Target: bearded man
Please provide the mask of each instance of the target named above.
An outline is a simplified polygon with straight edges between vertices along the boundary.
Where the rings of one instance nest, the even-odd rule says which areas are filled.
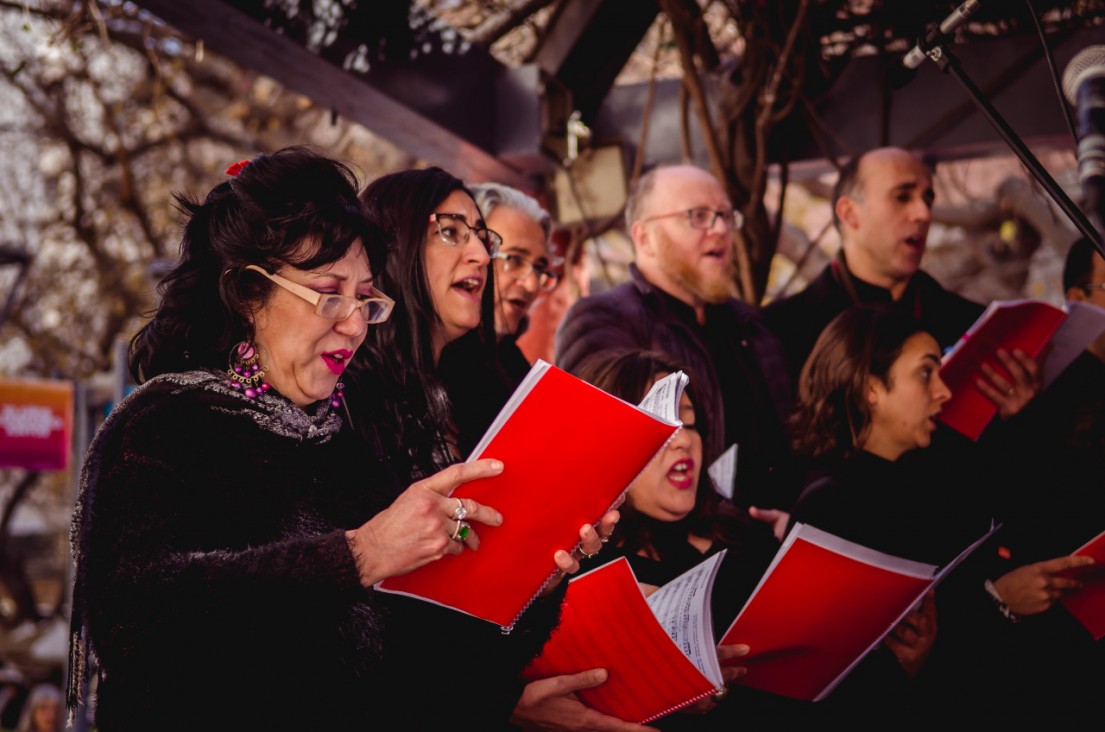
[[[707,466],[733,444],[738,445],[734,500],[739,505],[788,510],[801,485],[791,456],[786,419],[791,407],[791,388],[780,343],[761,322],[757,310],[734,297],[734,238],[742,221],[723,187],[709,172],[687,164],[657,167],[640,178],[630,192],[626,207],[626,226],[634,245],[635,263],[630,265],[629,281],[601,293],[582,298],[567,312],[556,334],[555,364],[569,372],[577,372],[588,359],[610,350],[647,349],[659,351],[685,365],[701,406],[697,427],[702,433]]]

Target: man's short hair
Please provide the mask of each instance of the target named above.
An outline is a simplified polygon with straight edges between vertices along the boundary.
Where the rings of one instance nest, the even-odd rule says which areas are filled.
[[[1074,287],[1083,286],[1090,282],[1093,270],[1093,257],[1097,253],[1095,245],[1086,237],[1082,237],[1074,242],[1070,247],[1066,256],[1063,271],[1062,280],[1064,293]]]
[[[645,202],[651,194],[655,186],[658,172],[667,166],[657,166],[645,173],[632,184],[627,194],[627,199],[625,207],[625,219],[627,234],[631,229],[633,224],[641,218]]]
[[[859,154],[854,156],[841,168],[836,182],[832,191],[831,206],[833,223],[838,233],[842,233],[842,225],[836,210],[837,202],[845,196],[859,200],[861,196],[858,175],[861,162],[865,154]]]
[[[831,206],[833,223],[838,233],[842,233],[842,225],[836,210],[837,201],[846,196],[860,202],[863,196],[862,183],[859,178],[859,172],[863,160],[871,150],[854,156],[841,168],[832,192]],[[935,160],[926,154],[920,160],[921,164],[929,171],[930,177],[935,171]]]
[[[504,184],[489,182],[474,184],[468,186],[474,197],[477,205],[486,220],[497,206],[502,205],[515,209],[536,221],[541,226],[547,243],[550,237],[552,229],[552,219],[550,214],[530,195]]]

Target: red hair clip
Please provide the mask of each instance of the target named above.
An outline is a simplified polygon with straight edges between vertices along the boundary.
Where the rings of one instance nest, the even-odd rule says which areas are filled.
[[[226,169],[225,174],[233,176],[237,176],[243,168],[249,164],[250,160],[246,159],[232,164]]]

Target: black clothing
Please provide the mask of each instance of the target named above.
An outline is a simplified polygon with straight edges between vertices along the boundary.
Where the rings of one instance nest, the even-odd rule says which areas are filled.
[[[86,457],[72,535],[77,568],[74,594],[71,690],[89,662],[81,641],[82,628],[99,670],[95,713],[99,730],[295,729],[370,725],[388,699],[380,694],[383,616],[376,593],[364,588],[343,531],[358,526],[384,507],[391,477],[340,433],[340,420],[325,401],[305,412],[272,390],[252,400],[227,385],[225,375],[198,371],[157,377],[140,387],[114,409],[96,435]],[[362,479],[353,480],[354,457]]]
[[[403,722],[411,730],[457,729],[492,730],[508,727],[508,720],[524,688],[521,672],[538,653],[558,620],[565,581],[551,593],[531,604],[508,635],[496,624],[423,600],[396,594],[380,593],[389,612],[386,665],[404,683],[395,685],[394,695],[410,695],[410,703],[404,705]],[[419,411],[421,383],[407,389],[380,383],[378,366],[360,370],[345,392],[356,420],[374,428],[360,433],[369,442],[384,436],[384,450],[405,473],[402,487],[437,473],[468,455],[513,391],[498,363],[487,353],[474,330],[448,345],[443,351],[437,375],[448,395],[452,424],[444,429],[434,428],[426,410]],[[424,432],[406,432],[424,441],[421,445],[402,444],[402,431],[388,427],[396,417],[404,423],[424,426]],[[381,411],[384,402],[396,407],[395,411]],[[555,568],[550,556],[550,572]]]
[[[792,407],[792,392],[779,342],[761,322],[757,310],[737,300],[706,306],[705,326],[699,326],[692,308],[646,281],[634,265],[630,266],[630,281],[602,293],[578,300],[568,311],[557,331],[555,365],[575,374],[586,361],[598,353],[627,349],[659,350],[686,367],[697,395],[701,414],[698,421],[703,435],[705,464],[712,464],[733,442],[739,445],[734,497],[739,504],[787,508],[799,492],[802,477],[794,470],[786,424]]]
[[[1011,483],[1001,505],[1003,526],[997,537],[1002,559],[994,577],[1023,565],[1067,555],[1105,529],[1105,362],[1085,351],[1019,414],[1010,453],[1028,456],[1018,482]],[[1105,682],[1105,642],[1096,640],[1060,605],[1040,614],[1025,617],[1015,624],[1005,624],[987,638],[986,663],[969,701],[989,711],[993,720],[1016,725],[1030,719],[1073,728],[1098,715],[1097,700]]]
[[[512,389],[517,387],[529,372],[532,365],[518,346],[516,341],[518,336],[504,336],[499,339],[497,346],[497,357],[505,375],[508,383]]]
[[[865,282],[849,272],[842,255],[825,267],[821,274],[798,293],[769,303],[763,309],[763,322],[778,338],[782,345],[791,379],[796,385],[802,368],[820,334],[836,316],[853,304],[882,304],[902,311],[916,318],[936,339],[943,350],[951,347],[984,311],[984,307],[945,289],[924,271],[918,270],[912,277],[901,298],[895,302],[888,290]]]
[[[907,559],[942,566],[983,535],[990,527],[984,501],[969,493],[978,486],[981,467],[947,458],[948,462],[915,460],[920,451],[915,450],[892,462],[865,451],[825,469],[817,479],[812,480],[794,506],[790,522],[808,524],[871,549]],[[858,664],[822,704],[821,712],[838,721],[863,719],[862,728],[879,729],[889,726],[911,729],[927,729],[953,713],[947,698],[947,680],[940,658],[943,626],[949,606],[961,613],[964,602],[993,616],[990,620],[1005,622],[987,603],[978,571],[956,571],[963,579],[939,587],[936,604],[938,635],[933,649],[920,674],[911,681],[890,651],[881,644]],[[965,446],[948,432],[940,447],[936,442],[928,450],[957,450]],[[959,474],[937,475],[931,468],[936,464],[958,464]],[[972,609],[968,614],[973,618],[979,613]]]
[[[802,522],[877,551],[916,561],[942,566],[989,529],[988,519],[975,511],[963,510],[971,499],[957,489],[965,484],[950,475],[940,480],[925,471],[908,453],[893,463],[866,451],[860,451],[856,456],[836,467],[820,480],[813,481],[803,492],[791,513],[791,523]],[[960,506],[959,510],[949,512],[948,505]]]

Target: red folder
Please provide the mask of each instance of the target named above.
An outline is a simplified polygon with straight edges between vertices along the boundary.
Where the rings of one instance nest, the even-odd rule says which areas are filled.
[[[938,568],[880,553],[800,523],[793,528],[761,582],[724,635],[721,644],[746,643],[751,652],[733,663],[748,667],[748,674],[735,682],[791,698],[818,701],[826,697],[863,657],[893,628],[935,582]]]
[[[720,677],[712,681],[696,667],[664,629],[648,604],[626,559],[622,557],[571,580],[562,607],[560,623],[538,657],[523,674],[529,680],[576,673],[595,668],[606,668],[609,677],[602,685],[575,692],[586,705],[620,719],[644,724],[707,697],[723,688]]]
[[[597,523],[678,429],[679,423],[664,421],[539,359],[469,459],[497,458],[505,464],[499,476],[468,482],[453,493],[496,508],[505,518],[500,527],[472,524],[480,538],[479,550],[446,556],[405,575],[389,578],[376,585],[381,590],[411,595],[499,624],[507,633],[525,609],[557,573],[552,557],[557,549],[571,550],[578,545],[580,526]]]
[[[1077,550],[1072,554],[1092,556],[1096,563],[1073,575],[1083,582],[1083,587],[1075,593],[1062,597],[1061,602],[1072,615],[1099,641],[1105,636],[1105,531]]]
[[[976,384],[982,377],[981,364],[988,364],[1003,376],[1011,378],[995,354],[1000,347],[1011,354],[1016,348],[1037,359],[1067,315],[1063,309],[1040,300],[1011,300],[993,302],[945,356],[940,371],[941,377],[953,394],[938,416],[939,420],[971,439],[976,441],[997,412],[997,406],[978,389]]]

